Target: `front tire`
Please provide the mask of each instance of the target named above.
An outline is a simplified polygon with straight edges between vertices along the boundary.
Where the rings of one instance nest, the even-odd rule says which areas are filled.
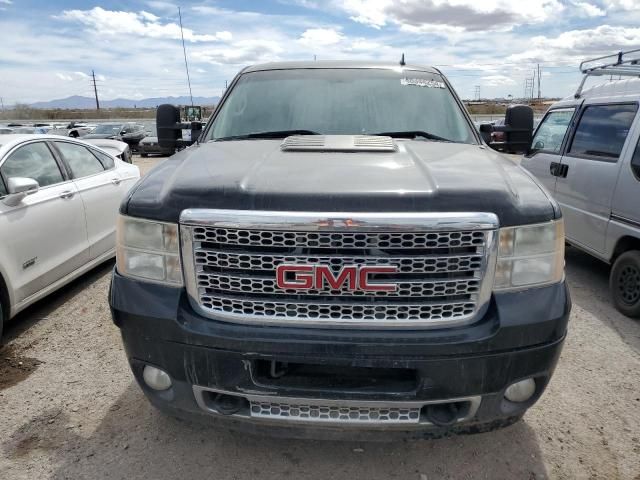
[[[640,317],[640,251],[636,250],[632,250],[624,253],[617,258],[611,270],[610,279],[610,289],[614,304],[620,312],[629,317],[636,318]]]
[[[4,308],[1,298],[0,300],[0,346],[3,344],[2,339],[3,328],[4,320]]]

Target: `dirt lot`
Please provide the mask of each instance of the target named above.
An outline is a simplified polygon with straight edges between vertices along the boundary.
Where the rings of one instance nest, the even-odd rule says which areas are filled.
[[[130,374],[117,329],[111,322],[106,295],[112,263],[106,264],[19,315],[6,328],[5,346],[0,352],[0,479],[137,479],[207,478],[212,479],[417,479],[462,478],[513,479],[565,478],[640,479],[640,323],[619,315],[612,306],[607,293],[607,267],[572,248],[567,253],[567,272],[574,303],[570,332],[555,377],[541,401],[517,425],[493,433],[431,441],[404,442],[396,444],[278,440],[246,436],[182,422],[161,415],[148,404]],[[136,159],[144,169],[156,161]]]

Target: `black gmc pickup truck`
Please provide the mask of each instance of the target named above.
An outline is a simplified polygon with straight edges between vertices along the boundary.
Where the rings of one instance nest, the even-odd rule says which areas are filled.
[[[455,433],[484,431],[514,423],[540,398],[554,371],[567,329],[570,301],[564,278],[564,230],[559,206],[525,170],[485,145],[446,78],[437,69],[404,65],[331,62],[261,64],[242,70],[233,81],[196,144],[158,165],[132,189],[120,208],[116,261],[109,298],[114,322],[119,327],[134,376],[150,401],[165,412],[275,435],[349,437],[385,436],[435,437]]]

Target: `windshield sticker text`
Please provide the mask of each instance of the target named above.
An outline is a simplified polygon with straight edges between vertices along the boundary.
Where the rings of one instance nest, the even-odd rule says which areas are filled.
[[[445,89],[445,83],[434,80],[430,80],[417,78],[401,78],[401,85],[405,86],[409,85],[416,86],[431,88],[440,88]]]

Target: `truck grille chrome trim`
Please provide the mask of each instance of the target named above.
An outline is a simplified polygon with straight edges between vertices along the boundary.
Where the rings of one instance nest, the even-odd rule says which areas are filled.
[[[457,422],[464,422],[474,417],[481,403],[481,396],[475,396],[443,400],[419,401],[380,401],[297,398],[257,395],[231,392],[215,388],[193,385],[193,390],[196,401],[200,408],[210,414],[225,415],[216,409],[214,398],[218,395],[230,396],[247,401],[247,406],[229,415],[231,417],[283,423],[316,423],[360,426],[419,426],[432,425],[422,412],[424,406],[450,403],[462,406]]]
[[[311,213],[211,210],[184,210],[179,221],[185,279],[191,303],[198,312],[210,318],[240,323],[292,325],[316,327],[429,328],[469,323],[485,310],[491,293],[496,257],[497,216],[485,213],[433,214],[392,213],[388,214],[345,213]],[[284,265],[327,265],[335,272],[346,266],[396,266],[396,272],[374,274],[370,280],[396,286],[392,291],[366,291],[347,285],[320,285],[304,290],[278,287],[275,273],[277,266]]]

